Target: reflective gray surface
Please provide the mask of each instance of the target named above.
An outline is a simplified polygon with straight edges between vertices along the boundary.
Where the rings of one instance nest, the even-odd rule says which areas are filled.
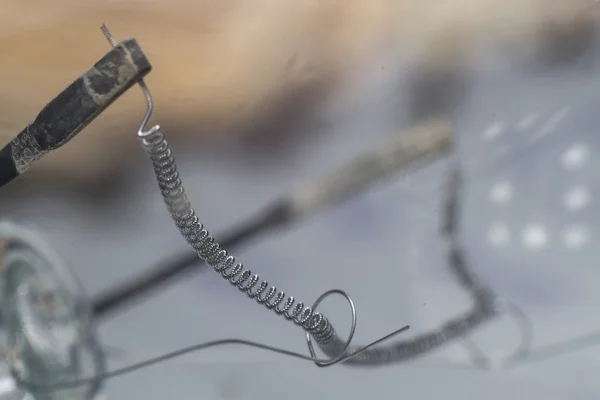
[[[560,70],[534,74],[515,68],[482,68],[473,75],[468,100],[458,118],[460,163],[467,173],[462,236],[474,269],[502,296],[522,307],[534,323],[536,347],[599,329],[597,314],[600,273],[596,272],[597,220],[595,213],[599,137],[596,133],[600,87],[594,68]],[[309,303],[329,288],[342,288],[351,294],[358,308],[357,342],[365,342],[407,323],[413,336],[469,308],[467,297],[450,277],[437,236],[440,195],[448,160],[385,184],[367,194],[234,253],[245,264],[287,292]],[[506,371],[480,371],[471,365],[462,346],[455,344],[412,363],[377,369],[335,367],[322,370],[309,363],[237,347],[209,350],[107,382],[107,398],[173,398],[256,399],[278,395],[288,399],[323,398],[328,395],[349,399],[448,398],[465,399],[544,398],[549,399],[596,398],[600,388],[595,372],[600,365],[600,346]],[[91,295],[186,247],[169,218],[148,168],[140,170],[134,194],[102,213],[81,202],[55,195],[6,206],[3,211],[12,218],[34,223],[49,233],[49,240],[78,275]],[[306,353],[303,334],[298,328],[254,304],[207,269],[100,323],[102,341],[143,357],[198,342],[227,337],[244,337]],[[227,160],[181,153],[177,159],[191,199],[210,232],[218,233],[294,186],[340,164],[395,129],[398,113],[379,95],[379,100],[327,125],[328,136],[299,150],[299,155],[276,169],[251,169],[230,164]],[[519,337],[511,321],[501,318],[478,331],[474,338],[487,353],[499,357],[513,350]],[[322,306],[341,332],[349,327],[349,313],[343,301],[333,300]]]

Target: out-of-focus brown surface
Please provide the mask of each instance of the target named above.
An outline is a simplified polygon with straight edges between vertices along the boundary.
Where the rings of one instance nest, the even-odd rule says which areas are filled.
[[[0,22],[0,142],[5,143],[24,127],[48,101],[109,50],[109,45],[99,31],[100,24],[105,22],[117,38],[136,37],[155,68],[147,80],[156,103],[155,121],[165,128],[172,143],[192,140],[267,135],[266,142],[285,135],[287,123],[305,110],[315,107],[342,83],[347,72],[382,49],[397,51],[400,59],[405,48],[416,49],[426,72],[414,95],[422,93],[421,87],[435,81],[438,75],[460,76],[469,46],[479,41],[549,47],[585,35],[595,18],[587,2],[549,0],[372,0],[286,1],[264,0],[143,0],[81,1],[3,0]],[[28,179],[55,179],[63,183],[98,180],[131,161],[131,151],[137,151],[135,133],[145,109],[143,97],[136,89],[130,91],[74,140],[58,152],[48,156],[28,173]]]

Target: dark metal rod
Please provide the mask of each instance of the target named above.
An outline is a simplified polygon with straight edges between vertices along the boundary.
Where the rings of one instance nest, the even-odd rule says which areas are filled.
[[[126,39],[121,42],[47,104],[31,123],[0,151],[0,187],[7,184],[22,174],[34,163],[48,153],[61,147],[73,138],[125,92],[150,72],[152,68],[135,39]]]

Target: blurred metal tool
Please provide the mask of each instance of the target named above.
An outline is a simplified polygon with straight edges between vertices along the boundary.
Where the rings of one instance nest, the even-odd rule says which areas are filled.
[[[25,381],[40,385],[52,385],[81,378],[83,374],[91,372],[96,376],[104,374],[106,369],[104,354],[96,336],[95,328],[88,298],[76,278],[51,249],[33,230],[3,220],[0,224],[0,242],[3,248],[3,253],[0,259],[0,312],[3,323],[1,327],[7,337],[6,359],[11,373],[17,382]],[[33,400],[89,400],[100,390],[101,380],[96,380],[85,386],[54,392],[38,391],[19,384],[19,390]]]
[[[218,242],[224,247],[233,248],[246,243],[262,234],[290,225],[323,209],[339,203],[366,190],[385,179],[414,167],[435,161],[450,151],[453,137],[453,130],[449,121],[438,119],[432,119],[406,131],[400,132],[378,149],[369,151],[353,159],[346,165],[336,170],[317,182],[302,186],[288,195],[266,206],[262,212],[223,235],[218,235],[223,239]],[[159,266],[106,292],[94,297],[92,303],[96,315],[104,315],[113,311],[142,296],[193,269],[203,266],[195,253],[190,252],[159,264]]]
[[[0,187],[5,185],[23,173],[33,164],[49,152],[66,144],[125,92],[151,71],[151,66],[135,39],[125,39],[114,47],[91,68],[73,82],[48,104],[44,108],[33,121],[8,144],[0,150]]]

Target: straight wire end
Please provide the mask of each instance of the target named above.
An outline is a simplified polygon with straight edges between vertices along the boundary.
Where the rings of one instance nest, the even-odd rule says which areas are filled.
[[[67,87],[42,110],[35,119],[8,144],[0,150],[0,187],[7,184],[22,174],[33,164],[49,152],[66,144],[131,87],[143,79],[153,69],[135,39],[125,39],[117,44],[92,67]]]

